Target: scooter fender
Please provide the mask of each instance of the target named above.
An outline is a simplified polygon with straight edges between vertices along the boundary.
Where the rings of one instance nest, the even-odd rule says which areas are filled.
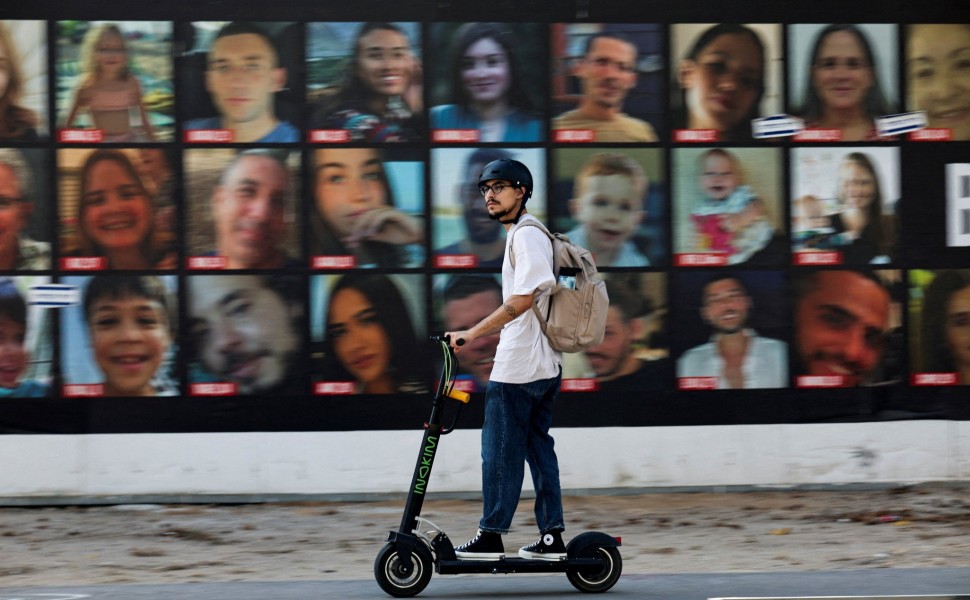
[[[585,532],[571,539],[566,548],[568,558],[572,558],[589,557],[596,554],[596,549],[606,547],[620,547],[622,544],[620,539],[601,532]]]

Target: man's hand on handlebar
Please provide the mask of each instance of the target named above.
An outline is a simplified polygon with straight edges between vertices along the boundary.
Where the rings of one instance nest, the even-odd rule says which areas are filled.
[[[445,332],[445,337],[447,338],[452,349],[456,354],[460,352],[461,347],[474,339],[469,330],[464,331]]]

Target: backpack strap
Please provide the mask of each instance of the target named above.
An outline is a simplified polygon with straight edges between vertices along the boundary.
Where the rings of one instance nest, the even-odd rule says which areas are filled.
[[[554,284],[550,294],[549,302],[546,315],[543,315],[538,306],[538,298],[532,303],[532,311],[536,316],[540,325],[541,330],[545,334],[547,322],[552,306],[552,295],[558,292],[558,281],[556,278],[556,255],[554,242],[555,238],[542,223],[536,220],[529,220],[522,222],[512,233],[509,239],[509,254],[511,267],[515,268],[515,255],[513,247],[515,233],[521,227],[529,226],[538,228],[546,235],[549,240],[552,247],[553,261],[552,270],[553,272]]]
[[[523,222],[516,227],[516,232],[521,227],[531,226],[540,229],[549,238],[551,245],[554,238],[545,226],[536,220],[529,219]],[[510,237],[509,248],[510,263],[513,268],[515,267],[515,255],[513,247],[515,231],[513,231]],[[553,265],[553,273],[555,276],[555,265]],[[555,260],[555,256],[553,256],[554,262]]]

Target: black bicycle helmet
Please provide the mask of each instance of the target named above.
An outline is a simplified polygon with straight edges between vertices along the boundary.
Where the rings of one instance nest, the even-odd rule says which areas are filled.
[[[506,180],[511,182],[514,187],[525,187],[526,191],[523,200],[523,204],[531,197],[533,190],[533,179],[530,171],[524,164],[516,160],[502,158],[488,163],[483,169],[478,180],[479,187],[488,180]]]

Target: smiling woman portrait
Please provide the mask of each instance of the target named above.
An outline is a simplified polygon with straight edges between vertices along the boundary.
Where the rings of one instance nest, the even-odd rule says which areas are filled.
[[[511,31],[503,25],[494,23],[465,23],[454,32],[451,47],[449,76],[447,81],[448,103],[432,107],[430,115],[432,129],[478,129],[480,142],[538,142],[544,135],[542,124],[521,73],[521,62],[517,56]]]
[[[970,269],[952,269],[940,271],[924,291],[921,319],[922,325],[920,356],[920,371],[929,373],[954,372],[958,373],[958,383],[970,386]]]
[[[949,129],[952,141],[970,141],[970,24],[960,24],[922,24],[909,26],[907,44],[907,77],[910,109],[926,111],[929,128]]]
[[[368,22],[361,25],[352,43],[352,51],[346,63],[338,92],[314,114],[312,127],[318,129],[347,131],[352,141],[381,142],[413,142],[422,139],[420,60],[414,55],[406,30],[394,23]]]
[[[766,87],[767,54],[765,44],[754,28],[735,24],[716,24],[698,34],[677,68],[679,87],[682,93],[680,109],[674,119],[674,128],[715,130],[722,141],[752,140],[751,120],[759,116]]]
[[[799,111],[808,129],[838,129],[841,133],[840,141],[868,141],[887,140],[877,135],[875,118],[893,113],[893,105],[887,100],[880,78],[878,58],[868,37],[860,26],[849,24],[831,24],[818,31],[811,47],[804,95]]]
[[[386,275],[362,272],[341,276],[329,292],[329,303],[326,309],[323,377],[330,381],[355,381],[358,393],[367,394],[402,393],[422,393],[427,390],[427,361],[417,343],[416,332],[404,297],[394,281]]]

